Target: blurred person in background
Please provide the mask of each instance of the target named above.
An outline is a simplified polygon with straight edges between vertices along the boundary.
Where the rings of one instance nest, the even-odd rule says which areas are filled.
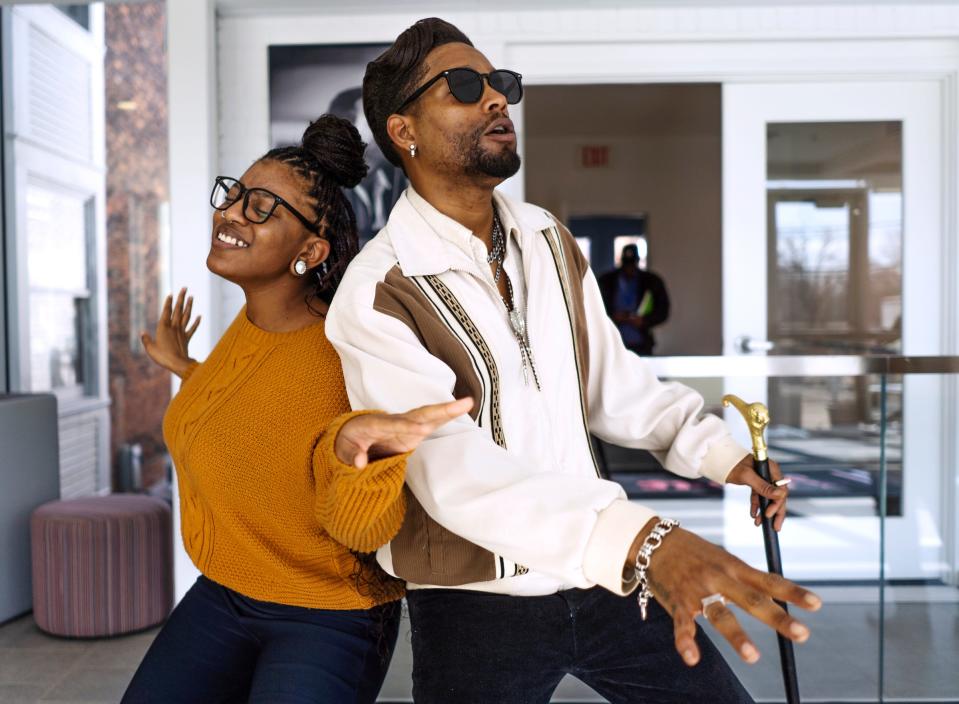
[[[607,314],[616,323],[626,347],[640,355],[651,356],[656,343],[652,330],[667,320],[670,312],[670,302],[663,280],[656,274],[639,267],[639,252],[636,244],[627,244],[622,250],[620,267],[601,276],[598,283]]]

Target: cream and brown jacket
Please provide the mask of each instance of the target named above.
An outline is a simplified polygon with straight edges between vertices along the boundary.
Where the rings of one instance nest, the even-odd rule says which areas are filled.
[[[398,536],[377,555],[386,570],[409,581],[409,587],[446,586],[518,595],[548,594],[564,588],[599,585],[623,594],[622,570],[632,539],[655,512],[628,500],[621,486],[599,477],[588,433],[626,447],[649,449],[671,471],[686,477],[706,476],[720,483],[747,451],[734,442],[720,418],[700,415],[704,400],[688,386],[657,381],[644,360],[624,348],[619,333],[606,315],[595,278],[571,234],[541,208],[494,194],[495,205],[512,244],[505,265],[527,315],[528,331],[539,387],[524,362],[486,261],[487,249],[469,230],[439,212],[409,187],[396,204],[385,228],[364,248],[348,269],[328,315],[327,334],[340,355],[352,408],[376,408],[394,412],[469,395],[476,401],[470,415],[447,424],[421,445],[408,460],[407,481],[408,512]]]

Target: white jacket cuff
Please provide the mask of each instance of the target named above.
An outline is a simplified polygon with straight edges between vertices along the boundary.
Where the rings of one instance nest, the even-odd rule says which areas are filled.
[[[724,484],[729,473],[743,458],[751,453],[740,445],[730,436],[725,437],[711,444],[703,461],[700,472],[703,476],[717,483]]]
[[[599,517],[586,546],[583,564],[583,573],[588,580],[603,587],[616,594],[626,596],[636,587],[636,581],[623,582],[623,571],[631,547],[637,535],[650,519],[656,516],[655,512],[646,507],[631,503],[625,499],[619,499],[614,501],[605,509],[599,513]]]

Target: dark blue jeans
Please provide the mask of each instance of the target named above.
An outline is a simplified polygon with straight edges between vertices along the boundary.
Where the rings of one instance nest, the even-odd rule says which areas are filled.
[[[650,602],[648,621],[642,621],[635,597],[619,597],[599,587],[588,590],[570,590],[547,596],[513,597],[450,589],[418,589],[407,594],[411,620],[413,657],[413,693],[416,704],[545,704],[564,675],[570,673],[615,704],[745,704],[753,701],[701,628],[696,635],[702,658],[693,669],[684,664],[675,649],[671,617],[654,601]]]
[[[322,610],[276,604],[248,598],[201,576],[180,602],[152,644],[123,697],[122,704],[217,704],[224,703],[288,704],[373,703],[381,687],[397,637],[400,615],[400,601],[369,610]]]

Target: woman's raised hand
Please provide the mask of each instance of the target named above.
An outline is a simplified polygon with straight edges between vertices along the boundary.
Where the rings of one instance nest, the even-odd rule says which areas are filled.
[[[181,288],[174,305],[172,295],[167,296],[160,314],[154,338],[145,332],[141,334],[141,340],[146,352],[154,362],[182,378],[194,361],[188,355],[188,345],[201,320],[201,315],[191,324],[193,297],[186,297],[187,288]]]
[[[469,411],[473,405],[472,398],[464,398],[451,402],[424,406],[399,414],[374,413],[361,415],[351,419],[341,427],[334,444],[334,450],[340,462],[362,469],[372,460],[412,451],[437,428]]]

